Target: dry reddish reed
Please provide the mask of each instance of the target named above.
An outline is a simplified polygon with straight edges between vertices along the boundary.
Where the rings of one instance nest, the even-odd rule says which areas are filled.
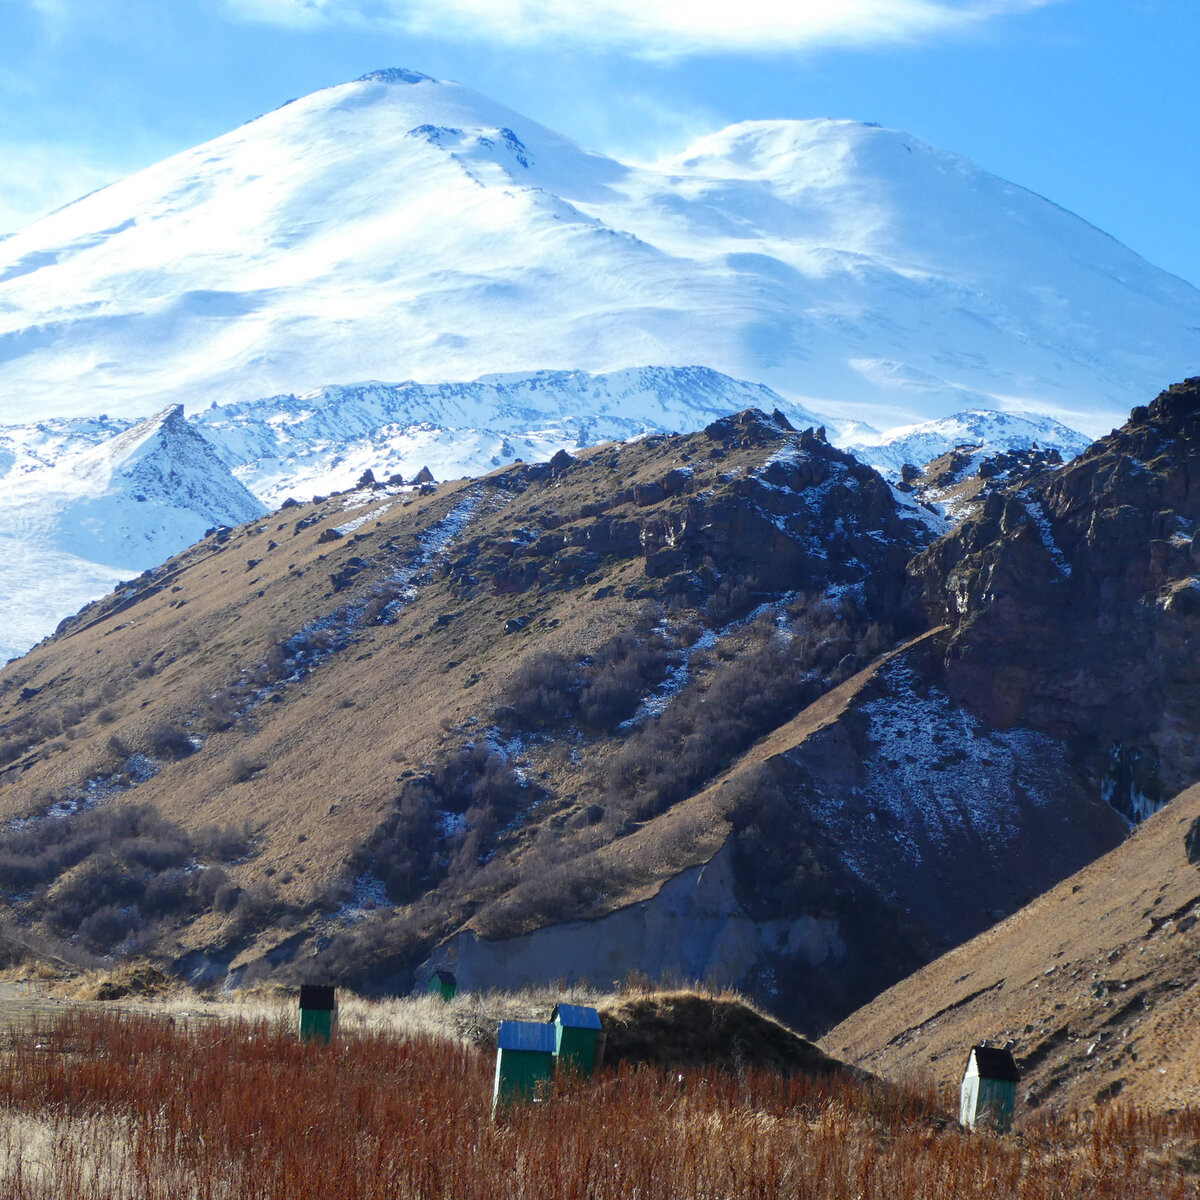
[[[301,1043],[277,1025],[188,1027],[153,1018],[72,1012],[47,1029],[13,1033],[11,1050],[0,1056],[0,1098],[7,1130],[0,1144],[0,1192],[14,1200],[109,1200],[375,1200],[743,1200],[782,1196],[805,1200],[1153,1200],[1196,1196],[1200,1113],[1148,1114],[1113,1105],[1094,1117],[1039,1115],[1009,1138],[964,1134],[946,1116],[946,1099],[928,1091],[767,1074],[623,1068],[592,1080],[562,1079],[549,1102],[514,1108],[503,1121],[490,1120],[491,1055],[442,1040],[347,1036],[328,1046]]]

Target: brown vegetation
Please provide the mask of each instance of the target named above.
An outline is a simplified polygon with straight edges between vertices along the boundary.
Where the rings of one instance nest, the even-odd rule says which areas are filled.
[[[472,1200],[673,1200],[681,1196],[720,1196],[724,1200],[785,1195],[814,1200],[1073,1200],[1178,1200],[1195,1195],[1200,1113],[1152,1115],[1114,1106],[1093,1120],[1038,1116],[1010,1138],[963,1134],[947,1119],[944,1099],[924,1089],[858,1085],[837,1077],[623,1067],[590,1080],[564,1079],[546,1103],[516,1107],[504,1121],[490,1121],[491,1055],[441,1041],[345,1036],[333,1047],[299,1043],[291,1032],[267,1025],[186,1027],[182,1023],[105,1014],[71,1016],[17,1039],[0,1061],[0,1098],[9,1116],[0,1150],[6,1196],[13,1200],[235,1195],[274,1200],[468,1197]]]

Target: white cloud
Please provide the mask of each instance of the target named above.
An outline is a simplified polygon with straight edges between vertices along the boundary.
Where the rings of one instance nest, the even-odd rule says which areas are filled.
[[[825,45],[874,44],[918,40],[939,34],[967,30],[991,18],[1031,11],[1060,0],[741,0],[736,4],[726,0],[223,0],[227,12],[240,19],[300,28],[337,24],[459,39],[467,37],[517,44],[544,41],[568,41],[656,57],[675,57],[708,52],[776,52]]]

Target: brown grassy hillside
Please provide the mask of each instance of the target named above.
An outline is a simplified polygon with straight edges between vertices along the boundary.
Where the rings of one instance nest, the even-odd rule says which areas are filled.
[[[214,977],[251,962],[264,971],[297,953],[328,950],[328,969],[407,970],[443,935],[466,924],[500,937],[567,915],[611,911],[714,852],[729,829],[708,803],[684,809],[763,734],[787,721],[893,643],[905,561],[931,534],[898,508],[880,479],[812,434],[796,434],[760,414],[742,414],[691,437],[651,439],[420,490],[368,489],[291,506],[255,524],[222,531],[87,609],[0,675],[0,816],[18,819],[0,848],[0,879],[17,919],[81,952],[153,954],[186,973]],[[582,888],[562,879],[569,863],[598,863]]]
[[[929,1068],[940,1084],[958,1083],[970,1046],[983,1039],[1010,1045],[1025,1073],[1019,1094],[1027,1104],[1091,1107],[1118,1097],[1136,1105],[1174,1109],[1200,1101],[1200,973],[1195,969],[1200,948],[1200,867],[1188,857],[1198,858],[1194,830],[1200,818],[1200,787],[1193,787],[1142,825],[1123,845],[1054,888],[1017,913],[898,984],[833,1029],[820,1043],[825,1050],[890,1078]]]

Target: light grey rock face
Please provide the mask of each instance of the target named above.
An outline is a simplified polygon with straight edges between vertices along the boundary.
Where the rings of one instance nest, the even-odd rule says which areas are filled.
[[[654,979],[700,981],[715,987],[744,984],[770,958],[782,956],[814,966],[837,963],[846,951],[835,920],[800,915],[788,920],[753,921],[736,898],[732,846],[728,842],[709,863],[687,870],[664,885],[656,896],[597,920],[567,922],[504,941],[483,941],[468,931],[443,944],[418,973],[419,978],[442,966],[455,972],[463,989],[512,988],[559,979],[608,986],[637,971]]]

